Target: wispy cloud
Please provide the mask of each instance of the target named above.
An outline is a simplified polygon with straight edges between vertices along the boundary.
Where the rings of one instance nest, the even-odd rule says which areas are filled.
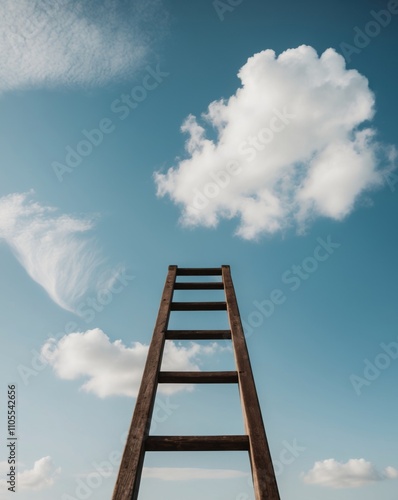
[[[51,487],[58,477],[61,470],[60,468],[56,468],[50,456],[46,456],[36,461],[31,469],[25,469],[18,473],[17,478],[17,490],[30,490],[34,491],[41,490]],[[8,486],[6,479],[0,479],[0,490],[6,490]],[[0,471],[9,471],[9,465],[5,462],[0,462]],[[18,464],[18,468],[22,468],[22,464]]]
[[[42,286],[51,298],[60,306],[67,310],[74,311],[80,299],[89,291],[106,288],[114,279],[120,270],[108,268],[92,237],[87,235],[93,228],[95,222],[93,218],[74,217],[69,215],[59,215],[54,207],[45,206],[33,201],[31,193],[17,193],[0,198],[0,241],[4,240],[9,246],[16,257],[32,279]]]
[[[398,471],[389,465],[383,472],[379,472],[372,463],[362,459],[351,459],[344,463],[339,462],[334,459],[328,459],[321,461],[315,462],[314,467],[303,476],[303,480],[308,484],[319,485],[335,489],[344,488],[357,488],[372,483],[388,479],[394,479],[398,478]]]
[[[143,477],[153,479],[157,479],[165,481],[188,481],[202,479],[232,479],[236,478],[247,477],[249,473],[237,470],[221,469],[186,468],[172,468],[144,467],[143,472]]]
[[[72,333],[63,337],[58,341],[50,339],[44,344],[41,350],[42,357],[51,365],[57,376],[64,380],[87,379],[81,387],[83,391],[94,394],[102,398],[114,395],[135,397],[138,392],[145,363],[147,356],[148,346],[138,342],[134,342],[131,347],[126,346],[121,340],[111,341],[103,331],[98,328],[84,332]],[[221,348],[215,343],[201,345],[193,342],[186,346],[167,341],[165,346],[162,369],[173,371],[200,371],[200,356],[208,356],[217,352]],[[160,384],[159,391],[165,394],[170,394],[183,390],[192,390],[192,386],[188,384]]]
[[[239,218],[240,223],[236,233],[244,239],[253,239],[262,234],[272,234],[292,226],[302,230],[314,219],[321,216],[341,220],[351,212],[362,193],[381,186],[384,181],[383,173],[394,168],[396,151],[377,142],[375,130],[368,125],[375,112],[375,96],[369,88],[367,79],[356,70],[346,70],[344,58],[333,49],[328,49],[319,57],[313,48],[305,45],[290,49],[277,56],[273,50],[265,50],[250,57],[238,74],[242,84],[229,99],[222,99],[211,103],[201,123],[191,114],[183,124],[182,131],[188,134],[185,159],[178,159],[176,165],[165,173],[154,173],[158,196],[168,196],[181,207],[181,221],[183,225],[215,227],[221,219]],[[208,131],[216,138],[208,138]]]
[[[0,41],[0,92],[22,88],[62,85],[74,86],[78,85],[93,86],[103,85],[114,79],[123,79],[131,75],[147,54],[151,44],[163,30],[165,16],[160,0],[138,0],[134,2],[121,2],[105,0],[79,2],[72,0],[3,0],[0,5],[0,30],[2,34]]]

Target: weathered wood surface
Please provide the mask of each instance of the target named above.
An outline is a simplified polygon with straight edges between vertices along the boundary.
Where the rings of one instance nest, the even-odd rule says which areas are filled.
[[[221,268],[178,268],[177,271],[177,275],[180,276],[220,276],[222,275]]]
[[[159,373],[158,380],[159,383],[177,383],[200,384],[217,384],[238,383],[238,375],[236,371],[217,371],[215,372],[211,371],[207,372],[199,371],[188,372],[184,371],[163,371]]]
[[[146,451],[247,451],[249,448],[249,438],[245,435],[226,435],[222,436],[149,436],[146,441]]]
[[[225,339],[226,340],[231,339],[231,330],[166,330],[166,339],[169,340],[221,340]]]
[[[165,332],[167,328],[170,312],[170,306],[173,295],[173,288],[176,276],[177,266],[170,266],[163,292],[152,339],[149,349],[139,392],[120,467],[118,476],[113,494],[113,500],[137,500],[145,452],[144,444],[149,431],[152,413],[156,394],[158,373],[160,369],[165,340]]]
[[[229,266],[218,268],[180,268],[170,265],[164,289],[137,401],[113,495],[113,500],[137,500],[145,452],[150,451],[248,451],[251,463],[255,496],[256,500],[280,500],[279,494],[263,422],[248,352]],[[204,436],[148,436],[156,393],[157,383],[235,383],[238,382],[243,411],[246,435]],[[189,340],[232,339],[233,348],[237,370],[233,372],[160,372],[165,339],[174,340]],[[170,311],[205,311],[227,310],[231,330],[167,330]],[[203,289],[221,289],[225,291],[226,302],[172,302],[174,289],[196,290]],[[222,282],[176,283],[176,276],[206,276],[222,276]]]
[[[266,435],[257,394],[247,347],[229,266],[222,266],[222,273],[225,290],[229,318],[237,370],[239,375],[239,385],[246,431],[249,437],[250,445],[250,456],[255,496],[256,500],[280,500],[279,494]]]

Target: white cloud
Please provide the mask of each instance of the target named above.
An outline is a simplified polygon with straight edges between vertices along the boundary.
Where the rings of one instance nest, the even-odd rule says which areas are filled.
[[[124,79],[143,61],[154,38],[162,31],[164,14],[161,10],[161,0],[139,0],[135,2],[119,2],[108,0],[78,2],[73,0],[3,0],[0,4],[0,30],[2,34],[0,41],[0,92],[14,89],[43,86],[66,85],[73,86],[78,85],[91,86],[103,85],[114,79]]]
[[[181,221],[183,225],[215,227],[221,219],[240,218],[237,235],[251,240],[262,234],[271,234],[295,225],[301,230],[314,218],[322,216],[340,220],[350,213],[362,192],[383,185],[383,173],[392,170],[396,155],[395,149],[378,144],[369,122],[373,117],[375,100],[366,78],[355,70],[346,70],[343,56],[328,48],[319,58],[313,47],[301,46],[285,51],[277,57],[273,50],[266,50],[251,57],[238,73],[242,85],[231,98],[212,102],[203,117],[203,125],[193,116],[188,116],[181,129],[189,135],[186,144],[187,158],[178,160],[176,165],[165,173],[154,173],[158,196],[168,196],[181,207]],[[215,139],[206,138],[207,130],[215,131]]]
[[[398,479],[398,469],[396,469],[390,466],[389,466],[384,470],[384,474],[386,478],[391,479]]]
[[[26,469],[19,472],[17,476],[17,490],[40,490],[51,487],[53,485],[59,474],[61,469],[55,467],[53,462],[50,456],[46,456],[34,462],[33,469]],[[6,490],[8,486],[6,479],[0,479],[0,489]],[[0,462],[0,470],[9,472],[9,466],[4,462]],[[18,469],[21,469],[21,464],[18,464]]]
[[[41,353],[53,368],[58,377],[67,380],[74,380],[82,377],[88,379],[80,388],[89,393],[93,393],[101,398],[116,395],[135,397],[138,392],[145,363],[147,356],[148,346],[135,341],[131,347],[127,347],[121,340],[111,342],[108,336],[101,330],[97,328],[83,333],[79,332],[66,335],[57,342],[55,339],[49,339],[42,348]],[[187,347],[167,341],[165,347],[163,359],[162,370],[177,371],[200,371],[200,355],[212,355],[219,349],[216,343],[203,346],[193,342]],[[192,386],[188,384],[162,384],[158,387],[160,392],[168,394],[183,390],[192,390]]]
[[[157,479],[167,481],[188,481],[202,479],[231,479],[245,477],[249,475],[247,472],[237,470],[219,469],[188,468],[172,468],[144,467],[143,472],[143,477],[153,479]]]
[[[314,484],[337,489],[340,488],[356,488],[378,481],[398,478],[398,471],[392,467],[387,467],[383,472],[379,472],[373,464],[363,459],[351,459],[344,463],[339,462],[334,459],[329,459],[321,461],[315,462],[314,466],[307,474],[303,475],[303,480],[308,484]]]
[[[88,291],[105,289],[114,280],[119,271],[106,269],[105,261],[97,249],[94,241],[86,235],[94,226],[94,220],[90,218],[80,218],[67,215],[58,215],[53,207],[44,206],[32,200],[30,194],[13,194],[0,198],[0,241],[4,240],[9,246],[13,253],[32,279],[42,286],[53,300],[60,306],[68,310],[73,311],[78,302]]]

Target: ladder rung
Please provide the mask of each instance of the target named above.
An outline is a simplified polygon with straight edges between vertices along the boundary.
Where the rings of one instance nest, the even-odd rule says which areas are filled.
[[[221,383],[219,384],[234,383],[238,383],[238,375],[236,371],[201,372],[201,371],[190,372],[178,371],[165,371],[159,372],[158,381],[160,383],[181,383],[204,384]]]
[[[168,340],[216,340],[231,339],[231,330],[167,330],[165,333],[165,338]]]
[[[224,436],[147,436],[145,443],[145,451],[249,451],[249,439],[247,435],[226,435]]]
[[[226,310],[226,302],[219,302],[213,301],[215,302],[171,302],[171,310],[174,311],[215,311]]]
[[[212,290],[216,289],[219,290],[224,288],[224,286],[222,282],[175,282],[174,287],[174,289],[179,290]]]
[[[220,268],[177,268],[177,275],[184,276],[221,276],[222,274],[222,269]]]

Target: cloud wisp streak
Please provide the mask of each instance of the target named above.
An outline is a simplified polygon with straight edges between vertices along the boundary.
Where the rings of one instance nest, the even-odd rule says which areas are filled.
[[[131,76],[133,71],[137,69],[147,55],[151,45],[162,31],[165,17],[160,0],[129,2],[112,2],[104,0],[80,2],[65,0],[6,0],[0,3],[0,30],[2,34],[0,41],[0,92],[19,89],[60,86],[101,86],[116,80],[123,80]]]
[[[33,201],[30,193],[17,193],[0,198],[0,239],[8,245],[15,256],[31,278],[44,288],[52,300],[64,309],[74,312],[80,300],[88,292],[105,288],[114,281],[121,270],[110,270],[107,266],[104,258],[99,251],[95,242],[88,234],[94,227],[95,222],[94,218],[81,218],[68,215],[59,215],[54,207],[45,206]]]

